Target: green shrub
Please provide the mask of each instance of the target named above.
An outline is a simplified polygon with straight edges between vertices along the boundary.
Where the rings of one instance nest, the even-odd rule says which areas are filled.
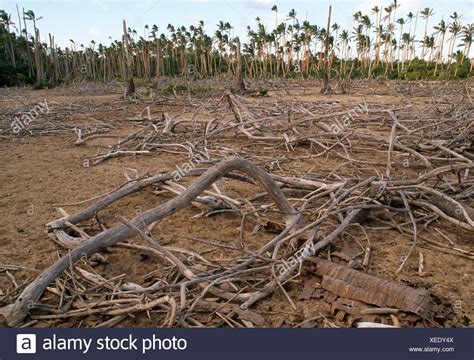
[[[27,84],[32,83],[32,79],[28,76],[28,66],[24,64],[20,64],[15,67],[10,63],[0,59],[0,86],[18,86]]]

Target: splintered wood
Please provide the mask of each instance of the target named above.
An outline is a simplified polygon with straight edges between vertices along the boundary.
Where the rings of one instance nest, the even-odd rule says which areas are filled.
[[[417,314],[426,318],[433,318],[432,314],[434,302],[428,291],[420,289],[415,289],[354,270],[347,267],[338,265],[322,259],[316,261],[314,271],[318,276],[322,277],[321,287],[339,296],[360,301],[369,304],[376,305],[382,308],[386,307],[390,307]]]
[[[381,93],[357,102],[336,97],[300,100],[310,88],[296,82],[287,82],[282,98],[249,98],[224,90],[208,98],[186,96],[137,98],[132,103],[116,99],[113,107],[139,108],[138,116],[111,120],[89,119],[88,123],[57,122],[58,117],[87,111],[74,104],[64,109],[52,102],[47,119],[29,128],[30,135],[44,135],[64,131],[72,134],[72,147],[98,143],[98,151],[90,154],[91,166],[102,166],[128,158],[179,156],[183,160],[160,174],[144,174],[132,169],[125,173],[127,182],[117,188],[103,188],[103,195],[74,203],[83,209],[70,214],[61,209],[62,217],[48,222],[47,231],[57,245],[61,256],[35,279],[21,287],[9,272],[16,289],[5,296],[1,313],[12,327],[28,322],[58,324],[65,319],[85,320],[88,326],[116,326],[134,315],[157,316],[159,326],[205,327],[214,326],[244,327],[284,325],[289,326],[350,326],[359,321],[361,327],[379,320],[383,326],[442,326],[451,313],[452,305],[427,290],[400,281],[402,275],[421,278],[434,269],[428,252],[446,253],[468,262],[474,259],[472,243],[474,228],[474,147],[473,105],[467,84],[421,84],[418,88],[402,83],[388,83],[385,89],[401,98],[403,102],[385,101]],[[184,239],[189,247],[158,239],[162,227],[180,225],[165,221],[188,207],[194,207],[193,220],[211,216],[225,227],[229,218],[239,219],[238,237],[227,242],[217,236],[211,239],[188,234]],[[159,259],[157,269],[134,283],[126,273],[113,276],[98,268],[108,262],[107,253],[112,250]],[[318,313],[295,319],[269,322],[261,306],[269,299],[278,299],[292,315],[301,310],[301,304],[331,303],[333,313]],[[405,251],[388,271],[379,265],[376,276],[371,263],[393,250],[389,246],[381,250],[377,241],[389,232],[399,234],[392,243],[403,244]],[[117,204],[133,194],[137,198],[156,197],[158,204],[127,218]],[[351,91],[370,93],[372,84],[355,83]],[[116,222],[103,223],[100,216],[105,212]],[[265,84],[277,92],[280,85],[270,81]],[[423,100],[410,101],[414,92]],[[89,103],[90,112],[98,108]],[[201,244],[205,250],[190,245]],[[100,111],[109,111],[109,104]]]

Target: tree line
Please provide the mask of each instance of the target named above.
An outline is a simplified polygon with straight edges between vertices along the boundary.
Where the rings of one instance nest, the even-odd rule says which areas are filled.
[[[443,18],[432,27],[428,25],[435,15],[434,9],[429,8],[399,16],[399,3],[395,0],[386,7],[375,6],[368,15],[358,11],[353,16],[353,29],[343,29],[329,17],[326,28],[299,19],[295,10],[282,15],[275,4],[271,9],[275,16],[275,28],[269,29],[256,17],[254,26],[247,26],[246,42],[233,35],[233,27],[229,22],[219,21],[213,33],[207,32],[203,21],[189,27],[168,25],[165,32],[160,32],[156,25],[146,25],[139,32],[123,23],[122,39],[111,41],[109,45],[97,44],[94,40],[87,45],[77,43],[71,39],[69,46],[59,47],[52,34],[42,38],[38,25],[42,17],[29,10],[17,9],[13,16],[0,9],[0,84],[9,86],[30,83],[38,87],[49,86],[80,79],[108,82],[115,79],[128,81],[137,78],[157,84],[161,76],[183,76],[188,78],[231,77],[242,75],[246,78],[284,78],[335,77],[341,79],[361,77],[400,79],[438,79],[465,78],[473,75],[473,62],[469,57],[474,29],[474,24],[463,24],[460,15],[455,11],[447,20]],[[424,32],[420,39],[416,35],[421,26]]]

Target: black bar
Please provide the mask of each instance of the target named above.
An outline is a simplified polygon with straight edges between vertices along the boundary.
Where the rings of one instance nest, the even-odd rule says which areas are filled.
[[[157,329],[13,329],[1,328],[0,333],[0,360],[19,359],[59,359],[63,360],[84,359],[111,359],[115,360],[128,359],[231,359],[248,360],[252,359],[293,360],[290,355],[297,355],[299,360],[327,359],[336,360],[358,359],[371,360],[438,359],[443,360],[474,359],[474,329]],[[36,354],[17,354],[17,346],[26,351],[32,350],[32,343],[22,335],[36,335]],[[68,351],[61,348],[68,343]],[[119,350],[113,350],[121,344],[123,348]],[[155,349],[148,349],[154,343]]]

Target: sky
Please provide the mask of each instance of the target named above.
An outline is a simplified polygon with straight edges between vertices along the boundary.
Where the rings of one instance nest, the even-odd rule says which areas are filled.
[[[370,15],[370,10],[374,5],[382,6],[390,4],[388,0],[343,0],[339,1],[301,0],[290,1],[264,0],[139,0],[132,1],[118,0],[40,0],[20,1],[0,0],[0,8],[11,14],[13,22],[18,23],[16,3],[20,9],[34,10],[36,17],[43,17],[37,24],[43,40],[51,33],[55,37],[56,43],[62,47],[71,45],[68,40],[72,39],[78,44],[88,45],[92,39],[97,43],[108,44],[113,40],[121,39],[122,19],[127,20],[127,25],[143,36],[145,25],[158,25],[160,32],[166,32],[166,26],[170,23],[176,26],[196,24],[203,19],[207,34],[213,34],[220,20],[228,22],[233,26],[234,36],[238,36],[245,41],[247,24],[255,28],[255,18],[259,17],[265,26],[273,28],[275,24],[275,13],[270,10],[275,3],[278,7],[278,22],[284,20],[291,9],[295,9],[300,20],[307,20],[312,24],[325,27],[329,4],[333,7],[332,21],[341,25],[341,29],[353,29],[352,15],[359,10]],[[447,19],[455,11],[462,15],[461,23],[473,23],[474,15],[474,0],[399,0],[400,7],[397,11],[397,19],[410,11],[415,12],[426,7],[434,8],[435,14],[430,22],[430,26],[437,24],[442,18]],[[423,28],[420,17],[417,34],[422,34]]]

